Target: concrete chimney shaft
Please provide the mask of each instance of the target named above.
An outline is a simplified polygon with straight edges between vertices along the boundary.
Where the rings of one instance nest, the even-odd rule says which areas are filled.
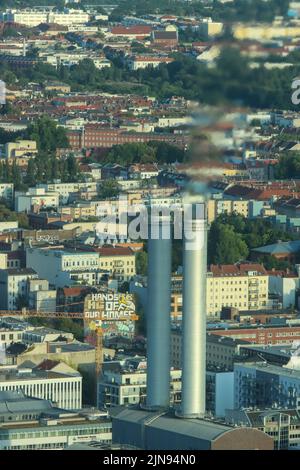
[[[151,221],[152,227],[157,229],[158,239],[151,239],[151,232],[149,229],[148,252],[148,286],[147,293],[148,297],[147,302],[147,408],[152,409],[161,409],[168,408],[170,403],[170,326],[171,282],[171,260],[172,242],[171,237],[164,238],[164,228],[170,227],[170,217],[160,216]]]
[[[201,218],[191,220],[185,224],[184,252],[183,281],[183,325],[182,348],[182,398],[180,415],[185,418],[189,418],[200,417],[204,415],[205,411],[206,371],[206,283],[207,261],[207,224],[204,213]],[[195,238],[191,241],[191,237],[193,233]]]

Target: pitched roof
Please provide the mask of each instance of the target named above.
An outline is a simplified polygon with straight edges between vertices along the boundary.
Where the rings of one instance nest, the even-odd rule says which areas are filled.
[[[294,241],[284,242],[280,242],[273,244],[260,247],[254,249],[251,251],[267,254],[273,255],[276,254],[292,254],[298,252],[300,249],[300,240],[296,240]]]
[[[153,34],[154,39],[171,40],[177,40],[178,38],[177,31],[154,31]]]
[[[43,370],[47,371],[52,369],[56,367],[60,362],[61,361],[56,361],[48,359],[46,359],[39,364],[36,367],[37,370]]]
[[[120,26],[112,27],[111,32],[113,34],[132,35],[140,35],[144,34],[146,35],[151,33],[152,29],[152,27],[147,25],[138,25],[129,27]]]
[[[248,275],[249,272],[256,272],[261,275],[266,275],[267,273],[263,265],[261,264],[247,263],[249,264],[244,264],[222,265],[210,265],[210,272],[212,272],[214,276],[243,276]]]
[[[123,247],[117,246],[119,247],[104,247],[96,249],[96,251],[98,251],[101,257],[102,256],[134,256],[134,254],[133,250],[129,247]]]

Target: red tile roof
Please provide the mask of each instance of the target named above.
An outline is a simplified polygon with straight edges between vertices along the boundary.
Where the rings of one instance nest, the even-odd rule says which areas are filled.
[[[150,35],[152,28],[151,26],[143,25],[138,25],[130,27],[118,26],[112,28],[111,31],[112,34],[123,35]]]
[[[37,365],[36,369],[40,370],[44,370],[47,371],[52,369],[58,365],[60,361],[56,361],[48,359],[43,360],[41,363]]]
[[[133,256],[134,254],[133,250],[131,248],[127,247],[121,247],[117,246],[119,247],[104,247],[96,249],[96,251],[98,251],[101,257],[102,256]]]
[[[255,264],[250,263],[246,264],[223,265],[210,265],[210,272],[215,276],[221,277],[224,276],[242,276],[246,275],[250,272],[256,271],[259,275],[266,275],[267,272],[262,264]]]
[[[79,286],[77,287],[73,287],[63,288],[63,292],[65,296],[74,296],[79,295],[87,289],[85,286]]]

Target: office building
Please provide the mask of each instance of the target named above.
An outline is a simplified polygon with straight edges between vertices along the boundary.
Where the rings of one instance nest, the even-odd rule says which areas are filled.
[[[234,362],[239,355],[244,353],[242,348],[241,350],[241,345],[247,345],[249,343],[240,339],[236,339],[229,337],[221,336],[208,332],[206,338],[206,363],[208,368],[219,368],[225,370],[233,370],[233,366]],[[181,344],[182,336],[181,327],[173,328],[171,332],[171,363],[172,367],[179,368],[182,366],[182,348]]]
[[[69,411],[53,406],[50,400],[27,397],[20,391],[0,391],[0,420],[1,424],[0,433],[0,450],[59,450],[64,449],[75,444],[95,442],[105,445],[110,445],[112,439],[111,426],[111,422],[106,413],[93,409],[81,410],[77,412],[73,411]]]
[[[298,409],[285,409],[239,410],[232,410],[228,409],[226,412],[226,422],[233,425],[250,427],[262,431],[270,436],[274,439],[274,450],[300,450],[300,417]]]
[[[78,372],[65,364],[57,361],[50,361],[46,360],[34,368],[22,366],[18,367],[9,366],[0,368],[0,392],[5,391],[16,391],[21,390],[27,396],[51,400],[52,403],[61,408],[69,410],[77,410],[82,408],[82,377]]]

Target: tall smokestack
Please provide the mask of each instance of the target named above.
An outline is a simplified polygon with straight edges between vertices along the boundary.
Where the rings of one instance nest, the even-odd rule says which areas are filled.
[[[185,221],[183,247],[184,251],[183,274],[183,323],[182,350],[183,354],[182,367],[182,396],[180,416],[187,418],[191,418],[203,416],[205,412],[206,370],[206,283],[207,261],[207,233],[206,210],[205,201],[203,197],[203,201],[192,205],[192,217]]]
[[[158,215],[155,218],[151,216],[151,224],[148,239],[148,287],[147,292],[148,298],[147,307],[147,407],[150,409],[160,409],[169,407],[170,399],[170,314],[171,292],[171,253],[172,243],[170,233],[168,237],[168,226],[170,230],[170,217]],[[157,238],[153,239],[153,231],[156,232]]]

